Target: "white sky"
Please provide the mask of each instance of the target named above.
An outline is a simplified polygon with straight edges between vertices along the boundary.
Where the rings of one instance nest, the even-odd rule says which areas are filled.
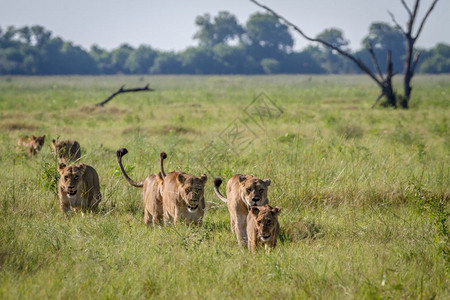
[[[208,13],[214,16],[221,10],[226,10],[236,16],[241,24],[245,24],[249,16],[260,9],[248,0],[195,0],[185,1],[165,0],[161,1],[143,0],[0,0],[0,25],[3,30],[9,25],[17,27],[35,25],[41,25],[57,36],[88,49],[94,44],[110,50],[125,42],[135,47],[144,44],[163,50],[181,50],[197,44],[192,38],[197,29],[194,23],[196,16]],[[363,38],[367,35],[370,24],[376,21],[391,22],[388,10],[394,13],[398,22],[402,25],[406,22],[407,14],[399,0],[259,0],[264,3],[303,29],[306,34],[313,36],[330,27],[336,27],[342,29],[346,38],[350,40],[352,49],[359,49]],[[419,47],[431,48],[441,41],[450,44],[450,0],[440,0],[429,18],[417,43]],[[301,49],[308,44],[298,34],[293,33],[296,42],[295,49]],[[428,7],[432,0],[422,0],[422,14]],[[414,0],[405,0],[410,5]]]

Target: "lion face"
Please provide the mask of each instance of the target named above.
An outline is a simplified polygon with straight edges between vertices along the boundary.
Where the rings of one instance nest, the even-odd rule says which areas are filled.
[[[32,135],[30,139],[30,145],[34,152],[39,152],[44,144],[45,140],[45,135],[41,136],[37,136]]]
[[[60,178],[60,187],[64,193],[66,193],[69,198],[75,197],[80,191],[79,190],[82,184],[82,177],[86,169],[86,164],[75,165],[71,165],[67,166],[62,162],[58,167],[59,172],[61,177]]]
[[[246,175],[242,175],[239,177],[241,196],[249,207],[252,206],[262,206],[268,202],[267,197],[268,186],[269,186],[271,182],[270,179],[265,179],[263,180],[255,178],[249,178],[248,179]]]
[[[177,178],[177,182],[179,183],[179,192],[182,198],[186,203],[189,212],[196,212],[198,209],[200,207],[204,209],[204,187],[207,181],[207,176],[204,174],[199,177],[199,178],[185,174],[180,173]]]
[[[282,210],[278,206],[274,208],[267,204],[263,206],[254,206],[249,209],[249,211],[256,220],[256,227],[258,238],[263,242],[267,241],[276,234],[278,223],[278,216]]]

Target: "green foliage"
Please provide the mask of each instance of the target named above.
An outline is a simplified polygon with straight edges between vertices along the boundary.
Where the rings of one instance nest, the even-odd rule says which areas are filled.
[[[277,60],[268,58],[266,58],[261,60],[261,64],[262,68],[266,74],[273,74],[278,72],[280,68],[280,64]]]
[[[221,11],[212,18],[208,13],[197,17],[195,23],[199,28],[193,38],[199,41],[199,47],[189,47],[181,52],[158,51],[150,46],[142,45],[136,48],[123,44],[110,51],[106,50],[94,45],[87,51],[58,37],[53,37],[50,31],[41,26],[15,28],[11,26],[4,30],[0,27],[0,74],[52,75],[57,74],[271,74],[276,73],[317,74],[324,73],[337,74],[358,73],[362,72],[353,62],[333,51],[316,45],[309,46],[301,51],[293,51],[293,38],[286,25],[270,14],[256,13],[252,14],[243,27],[234,15],[226,11]],[[403,37],[399,29],[383,22],[375,22],[370,25],[368,36],[361,42],[364,48],[353,53],[366,64],[368,68],[375,72],[371,57],[365,47],[371,44],[383,72],[386,64],[387,51],[391,49],[394,72],[401,72],[403,68],[403,61],[405,50]],[[421,50],[422,55],[417,70],[424,73],[449,73],[448,51],[449,45],[440,44],[429,50]],[[322,30],[317,37],[345,50],[351,52],[348,48],[348,41],[341,30],[334,28]]]
[[[125,61],[124,66],[126,70],[133,74],[148,74],[151,68],[154,64],[155,59],[159,53],[150,47],[146,46],[141,46],[132,51]]]
[[[329,28],[331,29],[326,29],[317,35],[316,38],[324,41],[342,50],[348,50],[347,46],[349,45],[349,41],[344,37],[344,34],[342,30],[335,28]],[[324,49],[327,51],[331,51],[330,49],[326,48]]]
[[[369,109],[379,91],[365,76],[154,76],[150,78],[156,92],[119,97],[101,109],[92,105],[123,84],[133,86],[141,84],[142,76],[70,77],[0,77],[0,241],[0,299],[55,298],[202,298],[221,299],[284,298],[288,299],[393,298],[448,298],[448,202],[450,175],[446,163],[449,159],[448,124],[450,81],[447,75],[416,77],[414,105],[409,111]],[[208,178],[205,194],[207,209],[203,225],[196,227],[179,226],[148,227],[143,224],[142,189],[133,188],[123,178],[116,163],[115,150],[125,146],[130,152],[124,159],[125,169],[133,179],[139,181],[159,171],[159,152],[166,151],[165,171],[182,170],[195,175],[206,173]],[[269,190],[270,202],[283,208],[280,217],[281,232],[278,247],[268,254],[261,250],[255,256],[239,246],[230,230],[227,206],[214,195],[212,180],[218,175],[226,179],[237,173],[248,173],[273,180]],[[49,138],[77,139],[83,148],[82,162],[97,168],[103,197],[97,214],[63,218],[55,194],[58,177],[54,155],[47,143],[37,157],[31,159],[15,149],[18,135],[46,133]],[[243,111],[262,91],[283,110],[283,115],[265,119],[260,127]],[[256,136],[248,146],[232,151],[223,143],[225,128],[238,123],[238,116]],[[255,108],[267,107],[270,102],[266,99]]]
[[[350,124],[341,124],[336,128],[337,130],[338,135],[343,137],[346,139],[361,138],[363,135],[363,129],[360,125],[356,124],[348,123]]]
[[[288,30],[288,27],[279,21],[278,18],[268,13],[256,13],[251,15],[246,24],[247,34],[250,44],[256,46],[267,49],[287,51],[291,49],[293,45],[293,40],[291,35]]]
[[[117,73],[125,73],[123,74],[129,73],[127,68],[126,63],[131,55],[134,51],[134,48],[127,44],[121,44],[119,48],[115,49],[111,52],[111,62],[114,69],[115,69]],[[132,65],[130,65],[130,67],[135,67]]]
[[[194,35],[194,39],[199,39],[201,46],[214,46],[218,44],[228,44],[228,43],[241,38],[241,36],[244,32],[244,30],[237,20],[235,16],[226,11],[220,11],[213,21],[211,21],[211,16],[208,14],[203,15],[196,18],[195,23],[199,28],[198,32]]]
[[[39,165],[40,173],[40,177],[38,181],[38,187],[42,187],[43,190],[46,190],[52,193],[56,196],[58,195],[58,184],[60,176],[58,171],[57,170],[57,165],[54,161],[50,162],[43,160],[42,159],[40,167]]]
[[[404,65],[403,61],[406,51],[403,33],[402,33],[400,29],[387,23],[379,22],[375,22],[370,25],[368,35],[363,39],[362,44],[365,49],[360,51],[360,55],[363,57],[363,61],[376,73],[373,64],[366,49],[372,47],[376,57],[383,72],[385,71],[388,51],[391,51],[391,57],[394,69],[394,72],[402,73]]]
[[[424,73],[433,73],[437,74],[442,73],[450,73],[450,45],[440,43],[434,48],[424,53],[422,57],[421,63],[419,68],[419,72]]]
[[[175,74],[181,71],[182,69],[182,65],[180,61],[178,56],[174,53],[161,53],[154,59],[154,64],[150,67],[149,72],[152,74]]]
[[[412,190],[414,198],[414,202],[420,214],[424,212],[428,215],[435,228],[434,242],[444,257],[447,264],[446,267],[450,268],[450,243],[448,226],[450,213],[448,205],[450,199],[448,195],[439,196],[432,193],[419,186],[414,185]]]

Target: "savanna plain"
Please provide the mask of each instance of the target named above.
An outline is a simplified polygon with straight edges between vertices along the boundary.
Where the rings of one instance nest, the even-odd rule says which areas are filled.
[[[450,76],[417,76],[415,80],[410,110],[370,108],[379,92],[376,86],[365,76],[281,76],[140,76],[78,77],[0,77],[0,299],[133,299],[154,298],[187,299],[191,298],[230,299],[273,298],[277,299],[384,298],[449,299],[449,264],[450,132]],[[130,177],[137,181],[159,171],[159,152],[166,151],[165,171],[181,170],[197,176],[206,173],[208,177],[205,193],[207,210],[201,226],[172,225],[153,228],[143,224],[142,190],[125,183],[116,162],[115,151],[123,146],[130,152],[123,160]],[[228,178],[239,173],[272,179],[268,194],[271,205],[283,208],[279,217],[281,230],[277,247],[267,254],[262,248],[255,255],[238,246],[230,227],[227,207],[213,192],[214,177]],[[97,168],[103,197],[97,213],[64,217],[60,211],[56,189],[58,178],[57,163],[50,146],[52,138],[77,140],[82,146],[82,162]],[[16,151],[16,139],[21,136],[46,134],[46,142],[41,152],[31,160],[23,151]],[[155,92],[128,93],[117,96],[103,107],[94,106],[124,84],[126,88],[143,86],[150,82]]]

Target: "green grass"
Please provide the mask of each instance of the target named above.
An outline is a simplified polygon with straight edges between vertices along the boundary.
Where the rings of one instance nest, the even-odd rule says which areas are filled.
[[[214,299],[283,298],[400,298],[450,298],[448,222],[450,190],[450,76],[416,76],[410,111],[370,108],[379,91],[365,76],[208,76],[0,77],[0,295],[0,299],[47,298],[210,298]],[[144,226],[141,190],[132,187],[123,180],[115,160],[115,150],[124,146],[130,151],[123,161],[132,178],[138,180],[158,171],[159,152],[167,151],[166,171],[181,170],[196,175],[206,173],[209,179],[205,193],[208,208],[202,227],[173,226],[154,228]],[[269,254],[261,251],[255,255],[239,247],[229,228],[227,207],[213,193],[213,177],[220,176],[226,179],[237,173],[248,173],[273,180],[269,193],[270,203],[283,207],[280,217],[281,235],[277,248]],[[98,214],[65,218],[61,214],[55,189],[56,161],[50,150],[50,139],[78,139],[82,148],[84,162],[96,168],[99,173],[103,197]],[[40,155],[30,160],[14,146],[17,136],[46,133],[47,141]],[[282,112],[272,110],[273,116],[247,115],[244,110],[261,92],[265,103],[275,102]],[[152,93],[133,93],[120,95],[102,108],[93,107],[123,85],[136,88],[148,83],[157,90]],[[235,125],[242,131],[235,141],[224,133]],[[238,145],[232,152],[226,144]]]

